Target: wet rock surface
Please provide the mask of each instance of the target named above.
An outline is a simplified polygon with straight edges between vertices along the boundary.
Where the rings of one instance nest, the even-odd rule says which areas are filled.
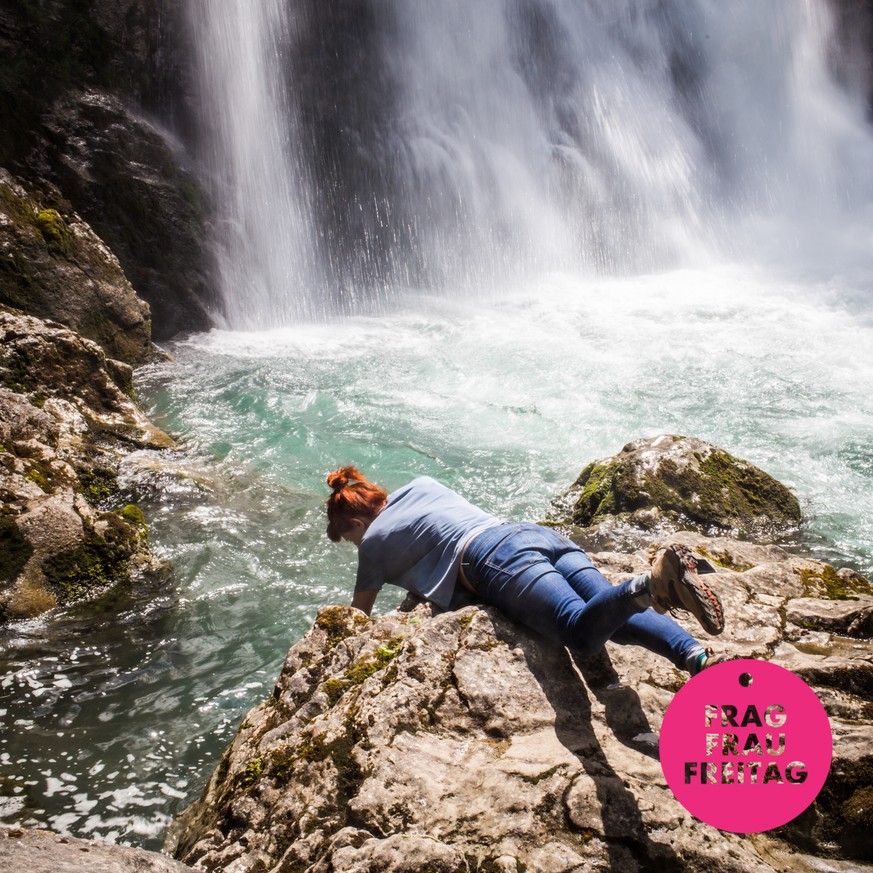
[[[437,615],[426,604],[371,620],[347,606],[322,609],[311,631],[290,650],[273,696],[248,714],[200,800],[177,821],[171,839],[178,857],[197,869],[213,871],[474,871],[669,870],[754,871],[871,870],[868,802],[873,786],[873,661],[867,623],[873,590],[863,577],[791,555],[782,549],[688,532],[673,537],[707,556],[718,572],[708,577],[721,594],[729,621],[723,636],[706,642],[718,650],[772,661],[793,670],[813,686],[828,711],[836,742],[832,772],[817,802],[794,822],[768,834],[744,836],[720,832],[691,818],[666,787],[657,757],[657,736],[666,706],[688,677],[670,663],[640,649],[609,644],[599,657],[579,660],[506,620],[497,610],[475,606]],[[650,547],[630,552],[592,553],[595,562],[613,582],[646,569]]]
[[[196,140],[194,54],[187,6],[155,0],[100,0],[84,4],[75,0],[45,0],[39,3],[10,0],[0,6],[0,162],[35,191],[51,186],[61,195],[44,200],[39,209],[55,209],[69,226],[69,212],[75,209],[111,249],[137,293],[151,305],[155,339],[162,340],[181,332],[211,328],[218,305],[212,291],[215,286],[205,195],[189,170],[190,159],[181,139],[190,145]],[[58,319],[92,336],[84,327],[53,312],[44,312],[7,300],[11,306]],[[30,246],[25,252],[14,255],[27,261]],[[127,359],[115,349],[110,355]]]
[[[148,550],[146,521],[139,507],[126,503],[118,485],[118,464],[126,454],[136,449],[172,447],[172,440],[147,420],[132,400],[132,369],[123,363],[109,361],[99,345],[56,323],[0,309],[0,620],[33,616],[61,604],[89,597],[117,583],[159,570]]]
[[[167,339],[180,332],[202,330],[214,325],[219,308],[211,249],[208,243],[209,209],[203,190],[188,168],[184,149],[165,131],[138,114],[116,96],[97,90],[76,90],[60,96],[40,118],[44,133],[28,158],[29,171],[54,183],[109,245],[139,295],[151,306],[155,340]]]

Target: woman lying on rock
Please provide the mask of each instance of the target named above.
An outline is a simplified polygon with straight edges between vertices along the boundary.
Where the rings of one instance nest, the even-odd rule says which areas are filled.
[[[501,522],[429,477],[419,477],[391,494],[370,482],[355,467],[345,467],[327,476],[333,494],[327,499],[328,537],[333,541],[348,540],[358,548],[358,570],[352,605],[369,615],[384,583],[394,584],[445,609],[451,609],[459,583],[483,601],[549,639],[586,656],[597,653],[609,639],[616,643],[639,645],[665,657],[692,674],[727,658],[713,654],[664,613],[676,609],[689,611],[709,634],[720,634],[724,626],[723,609],[717,595],[695,574],[697,562],[686,548],[677,544],[662,548],[653,556],[651,571],[614,586],[593,565],[583,550],[548,527],[530,523]]]

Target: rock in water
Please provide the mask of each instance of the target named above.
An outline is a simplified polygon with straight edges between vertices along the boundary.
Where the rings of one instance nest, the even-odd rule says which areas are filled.
[[[322,609],[309,633],[290,650],[272,697],[248,714],[200,799],[174,824],[175,855],[196,869],[232,873],[473,871],[686,870],[737,871],[789,870],[821,870],[820,861],[796,850],[871,860],[864,802],[873,788],[871,712],[873,669],[868,630],[873,591],[866,578],[791,556],[780,548],[686,533],[680,539],[718,567],[713,579],[731,619],[717,649],[780,662],[812,684],[829,712],[837,742],[832,775],[815,806],[782,831],[750,838],[719,832],[689,816],[667,789],[656,755],[657,734],[668,703],[687,677],[667,661],[639,649],[609,644],[601,656],[580,661],[505,619],[496,609],[473,607],[436,615],[428,605],[371,620],[347,606]],[[630,554],[604,553],[591,556],[613,582],[645,569],[648,550]],[[872,869],[834,859],[833,870]],[[855,638],[839,635],[852,627]]]
[[[663,531],[693,529],[705,533],[729,534],[772,541],[795,531],[802,520],[799,503],[789,489],[758,468],[700,439],[671,435],[662,435],[654,438],[637,440],[625,446],[618,455],[589,464],[564,496],[558,501],[554,521],[584,528],[599,526],[599,530],[587,532],[602,537],[634,531]]]

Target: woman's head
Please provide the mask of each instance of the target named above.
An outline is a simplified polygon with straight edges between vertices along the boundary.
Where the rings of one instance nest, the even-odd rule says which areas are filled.
[[[328,474],[327,484],[333,490],[326,503],[328,520],[327,535],[332,541],[337,542],[345,535],[363,523],[364,527],[368,526],[379,513],[387,500],[387,491],[368,481],[355,467],[347,466]]]

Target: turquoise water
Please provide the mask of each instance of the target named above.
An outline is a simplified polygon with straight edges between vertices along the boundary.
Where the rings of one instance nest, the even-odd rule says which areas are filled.
[[[323,534],[324,477],[334,467],[353,462],[391,490],[421,472],[435,476],[491,512],[510,518],[538,519],[587,462],[616,452],[631,439],[663,432],[695,434],[757,464],[793,488],[806,511],[805,549],[821,557],[873,574],[873,321],[863,296],[845,281],[802,281],[727,267],[618,280],[597,280],[559,275],[498,301],[408,297],[406,307],[392,314],[257,333],[211,332],[172,344],[173,361],[147,367],[137,375],[141,399],[155,420],[180,441],[177,454],[135,454],[125,469],[124,484],[148,512],[153,550],[173,564],[171,580],[92,605],[13,626],[0,641],[0,818],[155,848],[173,816],[198,795],[245,712],[270,692],[288,647],[307,630],[320,605],[349,602],[355,553],[349,544],[332,545]],[[386,593],[378,605],[390,609],[400,596]]]

